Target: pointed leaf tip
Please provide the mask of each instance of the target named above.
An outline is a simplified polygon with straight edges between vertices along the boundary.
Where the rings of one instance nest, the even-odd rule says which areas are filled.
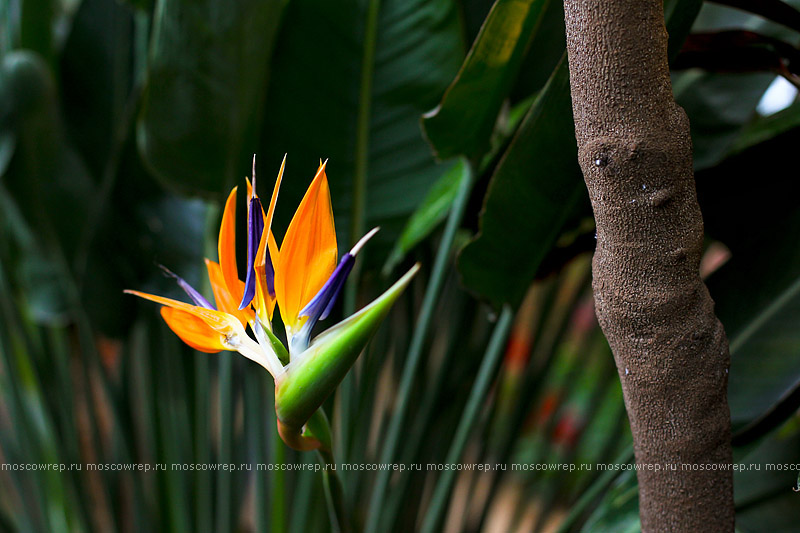
[[[374,301],[347,319],[332,327],[316,337],[307,350],[294,357],[283,373],[276,378],[276,413],[283,424],[293,428],[301,428],[338,385],[352,366],[395,302],[421,267],[417,264]]]

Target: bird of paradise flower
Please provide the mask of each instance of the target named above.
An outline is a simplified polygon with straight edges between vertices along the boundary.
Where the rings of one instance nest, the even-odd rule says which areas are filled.
[[[247,247],[246,280],[239,280],[235,246],[236,187],[230,192],[224,208],[218,243],[219,263],[206,259],[206,266],[216,306],[177,275],[167,270],[194,304],[132,290],[126,292],[163,305],[161,315],[169,327],[188,345],[202,352],[236,351],[264,367],[273,376],[275,383],[275,403],[279,433],[286,444],[297,450],[319,449],[330,453],[330,430],[320,406],[342,380],[396,300],[420,268],[417,264],[373,302],[351,316],[311,339],[311,333],[317,322],[328,317],[354,264],[356,255],[379,228],[372,229],[337,263],[338,254],[331,201],[326,172],[326,163],[321,163],[290,224],[279,249],[271,229],[272,222],[286,160],[284,156],[266,213],[255,188],[255,156],[253,162],[252,185],[248,180]],[[285,325],[288,348],[273,333],[272,321],[276,306]]]

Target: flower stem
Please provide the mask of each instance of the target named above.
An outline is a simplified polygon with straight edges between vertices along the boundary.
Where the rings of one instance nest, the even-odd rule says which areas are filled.
[[[380,6],[380,0],[369,0],[366,16],[359,93],[359,102],[356,129],[355,164],[353,186],[349,246],[355,244],[363,234],[366,228],[365,214],[366,208],[366,197],[369,151],[369,138],[375,53],[376,47],[378,17]]]
[[[369,153],[369,138],[375,53],[377,36],[378,15],[380,8],[380,0],[369,0],[366,14],[359,94],[359,103],[356,128],[355,164],[352,194],[349,246],[353,246],[362,236],[366,229],[366,202]],[[340,387],[339,402],[339,411],[341,426],[344,430],[339,432],[337,443],[340,454],[344,454],[346,460],[349,444],[347,437],[350,433],[350,425],[355,393],[355,377],[349,372]],[[345,317],[353,314],[357,306],[357,293],[360,282],[360,262],[354,265],[350,278],[350,283],[345,287],[344,302]]]
[[[349,523],[344,503],[344,493],[341,481],[337,474],[335,458],[332,449],[330,424],[324,412],[320,407],[305,425],[303,436],[317,439],[322,445],[317,452],[324,465],[323,472],[323,482],[332,531],[338,533],[346,533],[350,531]]]
[[[344,493],[340,479],[337,474],[335,461],[332,453],[324,451],[320,449],[318,453],[320,457],[325,464],[323,471],[323,482],[332,531],[334,532],[347,533],[350,529],[344,504]]]

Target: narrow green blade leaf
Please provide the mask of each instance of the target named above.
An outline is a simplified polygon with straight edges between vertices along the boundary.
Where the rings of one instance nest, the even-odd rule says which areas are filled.
[[[383,268],[383,273],[386,277],[407,254],[414,247],[423,240],[446,218],[452,204],[455,200],[461,181],[470,178],[468,163],[462,159],[460,159],[446,171],[433,186],[421,204],[408,220],[387,261]]]
[[[494,5],[456,78],[448,89],[438,107],[424,117],[423,124],[428,138],[441,159],[463,154],[471,159],[480,156],[486,149],[500,109],[512,86],[524,57],[527,47],[551,0],[498,0]]]
[[[281,33],[274,62],[263,131],[262,158],[277,167],[284,154],[288,152],[287,173],[281,191],[283,205],[297,205],[322,157],[329,159],[328,171],[339,242],[349,242],[354,188],[364,162],[364,142],[359,142],[365,112],[369,121],[366,161],[365,227],[382,227],[363,263],[368,268],[372,257],[383,259],[410,214],[415,210],[446,167],[436,163],[429,147],[420,134],[419,116],[436,104],[463,60],[463,35],[455,0],[381,0],[377,23],[369,111],[361,107],[362,92],[369,84],[362,84],[365,48],[370,44],[366,30],[368,1],[293,0],[287,7],[284,25],[292,30]],[[287,225],[293,211],[279,208],[276,213],[276,235]]]

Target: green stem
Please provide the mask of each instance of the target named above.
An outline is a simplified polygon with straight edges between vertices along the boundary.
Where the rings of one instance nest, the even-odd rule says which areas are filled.
[[[452,363],[463,351],[468,343],[462,334],[464,326],[468,326],[474,321],[464,322],[464,312],[468,307],[465,300],[469,297],[459,288],[442,294],[445,300],[453,303],[446,343],[448,347],[445,355],[435,371],[433,377],[426,382],[426,386],[414,419],[414,428],[404,442],[402,451],[398,458],[400,462],[414,463],[425,441],[428,429],[439,415],[437,408],[441,403],[444,392],[447,388],[445,384],[447,378],[452,376]],[[412,474],[400,477],[391,499],[382,512],[381,524],[394,524],[405,500],[409,486],[418,478]]]
[[[81,356],[81,365],[82,378],[86,387],[91,387],[93,369],[105,395],[109,400],[107,405],[113,414],[111,418],[115,422],[112,432],[119,432],[115,441],[119,445],[121,458],[124,462],[130,462],[133,458],[131,444],[135,440],[130,432],[130,419],[122,408],[120,399],[101,360],[96,348],[92,325],[84,308],[79,288],[71,270],[63,249],[57,245],[52,248],[52,261],[65,284],[64,288],[67,299],[74,313],[73,317]],[[111,494],[110,484],[107,476],[102,489],[106,496],[109,507],[104,515],[109,520],[107,526],[116,529],[117,512],[113,507],[116,501]],[[92,425],[92,443],[101,461],[106,461],[99,426],[95,421]],[[96,412],[95,404],[97,400],[92,394],[86,394],[87,402],[91,411]],[[141,483],[135,482],[135,490],[142,492]]]
[[[290,533],[305,533],[309,529],[308,525],[310,513],[303,511],[311,508],[313,504],[312,492],[314,476],[314,472],[305,467],[297,472],[295,483],[295,488],[292,494],[291,500],[294,508],[302,511],[292,514]],[[303,465],[310,463],[311,454],[300,454],[300,459]],[[284,446],[281,440],[281,446]]]
[[[330,516],[331,530],[335,533],[346,533],[350,531],[350,528],[344,503],[344,493],[341,482],[336,470],[336,464],[332,453],[319,449],[318,454],[325,466],[323,470],[323,482],[328,510]]]
[[[456,464],[460,459],[466,443],[493,378],[503,350],[504,344],[513,321],[514,314],[510,306],[506,305],[503,309],[488,345],[477,377],[472,389],[447,456],[446,464]],[[422,533],[431,533],[438,528],[448,501],[454,480],[455,470],[446,470],[438,480],[431,503],[423,522]]]
[[[159,448],[166,464],[178,463],[185,456],[182,452],[189,450],[191,445],[181,446],[181,442],[188,432],[188,427],[182,423],[179,412],[185,404],[181,402],[171,402],[167,399],[173,394],[183,399],[184,395],[180,389],[180,374],[178,356],[179,351],[178,342],[173,334],[163,329],[158,330],[157,336],[162,364],[156,369],[157,394],[162,394],[157,413],[158,434],[161,441]],[[164,502],[167,513],[169,530],[177,533],[190,531],[189,507],[185,499],[186,491],[185,481],[187,476],[168,468],[164,473],[165,483],[165,495]]]
[[[354,245],[366,231],[366,199],[369,153],[369,138],[375,53],[380,0],[369,0],[366,16],[357,119],[356,128],[355,163],[352,195],[351,218],[349,241],[350,246]],[[339,404],[340,423],[342,428],[349,428],[355,396],[355,377],[349,372],[340,387]],[[350,283],[345,287],[344,302],[344,312],[347,317],[356,311],[357,304],[357,294],[360,278],[360,263],[356,262],[350,276]],[[347,440],[350,431],[346,429],[337,433],[339,452],[346,454],[349,447]]]
[[[495,420],[496,427],[501,429],[492,433],[491,453],[496,463],[507,463],[517,441],[518,433],[517,428],[521,427],[529,411],[529,407],[541,392],[552,367],[556,363],[558,352],[557,348],[561,343],[569,327],[571,314],[581,296],[591,284],[591,271],[587,263],[586,268],[577,266],[561,274],[554,286],[548,288],[541,305],[540,314],[535,326],[528,364],[522,375],[522,381],[510,412],[504,420]],[[495,475],[491,483],[488,502],[495,496],[501,484],[503,475]],[[488,507],[483,510],[479,523],[484,524],[488,516]]]
[[[472,168],[470,164],[469,171],[464,174],[446,224],[433,267],[430,280],[426,290],[418,319],[416,323],[399,387],[396,410],[390,421],[384,446],[381,455],[380,463],[391,463],[396,453],[405,416],[408,409],[414,380],[420,363],[424,342],[430,329],[434,322],[433,315],[445,275],[453,242],[467,204],[472,178]],[[377,532],[381,511],[383,507],[390,474],[390,470],[382,470],[378,472],[369,507],[365,532]]]
[[[355,163],[351,212],[350,238],[349,242],[351,246],[356,243],[365,231],[366,194],[369,153],[369,138],[372,96],[372,90],[377,33],[378,17],[380,6],[380,0],[369,0],[366,16],[364,41],[359,92],[359,101],[356,130]]]
[[[10,415],[15,422],[14,427],[15,447],[25,460],[40,457],[35,428],[25,408],[25,384],[30,378],[24,379],[20,372],[20,366],[18,360],[28,355],[28,350],[21,346],[15,348],[12,333],[15,329],[19,331],[15,318],[16,313],[11,299],[7,296],[10,292],[5,277],[4,264],[0,261],[0,338],[0,370],[3,383],[2,397]],[[47,501],[42,474],[38,471],[30,473],[27,480],[13,472],[13,479],[24,511],[15,515],[22,523],[29,522],[32,527],[46,529],[45,520],[46,516],[45,509]],[[8,448],[9,443],[3,442],[4,460],[13,465],[14,448]],[[32,485],[25,487],[29,479]]]
[[[324,412],[320,407],[305,425],[303,437],[317,439],[322,444],[317,450],[318,454],[324,465],[323,474],[323,481],[330,520],[331,530],[336,533],[346,533],[350,531],[350,527],[344,502],[344,491],[340,479],[337,474],[335,458],[332,450],[330,425]]]

